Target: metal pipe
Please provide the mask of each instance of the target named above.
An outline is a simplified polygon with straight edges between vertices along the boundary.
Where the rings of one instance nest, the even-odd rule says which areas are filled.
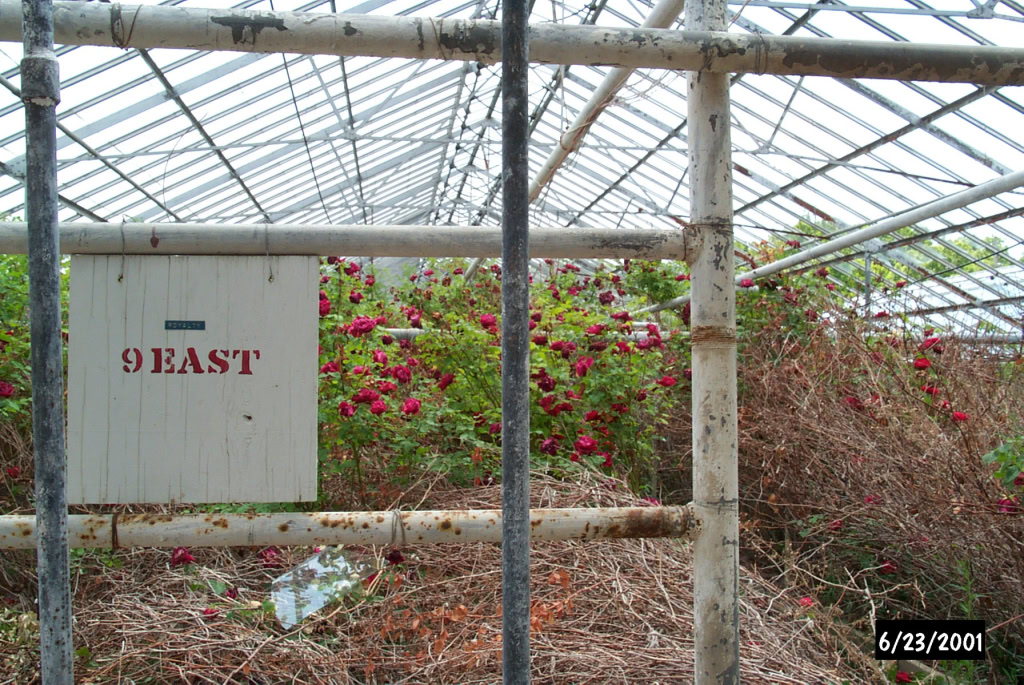
[[[405,257],[444,257],[501,256],[501,231],[500,227],[405,225],[252,225],[140,223],[83,223],[60,224],[60,247],[65,254],[278,254],[386,256]],[[531,228],[531,242],[535,257],[568,258],[620,258],[685,260],[694,249],[695,239],[693,232],[673,229],[553,228]],[[25,223],[0,223],[0,253],[24,253],[27,248],[27,231]]]
[[[529,53],[533,62],[675,69],[703,69],[709,71],[925,81],[966,82],[999,86],[1024,84],[1024,50],[1018,48],[865,41],[711,31],[599,27],[584,25],[538,24],[530,28]],[[55,2],[56,41],[67,45],[98,45],[122,48],[157,48],[459,60],[493,64],[501,58],[501,22],[484,20],[264,11],[107,3]],[[0,0],[0,40],[20,41],[20,27],[12,20],[18,0]]]
[[[827,256],[842,250],[893,232],[899,229],[1014,189],[1024,185],[1024,169],[992,180],[919,206],[873,225],[825,242],[753,270],[737,275],[736,280],[761,278],[819,257]],[[637,310],[636,315],[651,313],[681,306],[690,301],[690,296],[683,296]]]
[[[529,485],[530,474],[529,355],[529,241],[528,151],[529,63],[528,24],[529,10],[527,0],[504,0],[501,26],[502,90],[502,322],[502,509],[504,514],[502,532],[502,675],[504,685],[528,685],[530,681],[530,522]]]
[[[698,685],[739,685],[739,558],[737,380],[732,177],[729,82],[727,73],[688,72],[687,109],[692,222],[703,232],[703,244],[691,266],[693,305],[691,309],[693,505],[703,530],[694,543],[694,682]],[[720,30],[726,28],[726,0],[694,0],[686,4],[685,25],[700,30]]]
[[[620,67],[613,69],[608,73],[583,107],[570,127],[562,136],[533,180],[529,189],[529,197],[531,204],[538,198],[543,188],[553,177],[558,169],[577,148],[590,127],[635,70],[634,68]],[[654,8],[643,24],[642,28],[667,28],[677,19],[683,8],[684,0],[661,0]],[[465,278],[467,282],[472,280],[483,259],[477,258],[472,261],[466,271]]]
[[[193,514],[69,515],[69,541],[73,548],[150,547],[206,547],[344,544],[348,545],[501,542],[503,518],[501,510],[450,510],[405,512],[394,510],[370,512],[332,512],[249,514]],[[689,506],[552,509],[528,510],[530,537],[535,540],[583,540],[613,538],[690,537],[696,532]],[[0,515],[0,548],[29,549],[35,545],[37,529],[33,515]]]
[[[37,541],[38,611],[40,626],[40,676],[46,684],[73,685],[73,672],[65,459],[63,379],[56,159],[56,107],[60,99],[58,62],[53,47],[53,18],[50,0],[26,0],[22,6],[24,26],[24,57],[20,65],[22,93],[26,116],[26,211],[28,223],[28,254],[31,354],[32,407]],[[6,9],[13,14],[15,6]]]

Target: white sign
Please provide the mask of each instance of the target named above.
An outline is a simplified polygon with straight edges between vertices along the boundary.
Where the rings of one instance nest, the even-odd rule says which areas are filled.
[[[287,502],[316,499],[317,480],[317,257],[74,255],[71,263],[68,404],[68,499],[70,503]]]

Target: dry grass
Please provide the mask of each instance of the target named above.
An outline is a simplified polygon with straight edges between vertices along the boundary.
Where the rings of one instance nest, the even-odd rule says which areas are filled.
[[[328,608],[291,631],[283,631],[271,614],[257,608],[267,597],[269,581],[283,569],[267,568],[257,550],[193,550],[197,564],[170,569],[168,550],[101,551],[74,564],[75,648],[87,647],[91,657],[77,659],[77,682],[232,683],[489,683],[500,682],[500,547],[481,544],[404,547],[405,562],[370,596]],[[535,683],[680,683],[692,679],[692,568],[689,549],[674,540],[624,540],[616,541],[535,543],[532,558],[532,670]],[[812,683],[865,682],[877,679],[870,662],[862,659],[854,672],[835,641],[814,620],[817,609],[799,608],[794,594],[741,571],[742,677],[748,683]],[[637,505],[639,501],[623,488],[592,480],[571,484],[538,477],[533,484],[533,506]],[[456,489],[436,487],[420,496],[425,507],[487,508],[499,505],[499,487]],[[2,682],[33,683],[34,656]],[[212,593],[217,582],[239,589],[237,601]],[[302,560],[310,549],[284,550],[285,567]],[[14,663],[11,641],[0,642],[0,662]],[[18,597],[23,610],[31,605],[28,586]],[[364,557],[388,551],[361,549]],[[120,568],[106,567],[115,558]]]
[[[767,326],[744,345],[740,361],[740,496],[747,542],[743,561],[772,582],[823,601],[834,609],[836,633],[871,635],[874,618],[961,619],[971,614],[987,622],[990,645],[998,641],[1002,651],[991,650],[986,682],[1001,683],[1024,672],[1024,514],[999,512],[998,500],[1013,495],[991,477],[992,469],[980,457],[1010,437],[1024,434],[1024,358],[1010,350],[997,353],[980,345],[944,341],[941,355],[930,350],[931,369],[914,370],[920,342],[897,329],[883,330],[838,315],[839,325],[818,327],[805,337]],[[682,450],[689,444],[689,410],[681,407],[674,438]],[[921,385],[936,386],[941,390],[932,403]],[[950,410],[964,411],[969,420],[953,422]],[[685,476],[675,497],[688,498]],[[680,466],[688,475],[689,461]]]

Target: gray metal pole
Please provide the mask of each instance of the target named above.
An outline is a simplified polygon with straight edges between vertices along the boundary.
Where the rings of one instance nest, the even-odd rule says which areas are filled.
[[[864,252],[864,280],[865,302],[865,316],[870,316],[871,301],[872,295],[872,254],[869,252]]]
[[[722,685],[739,683],[738,546],[738,469],[735,289],[733,251],[729,77],[725,74],[704,71],[688,73],[689,170],[691,191],[692,222],[703,232],[703,244],[692,266],[691,346],[693,357],[692,399],[693,505],[702,528],[694,543],[694,600],[695,682],[699,685]],[[685,5],[685,25],[692,30],[723,30],[726,26],[726,0],[695,0]]]
[[[529,400],[529,299],[528,92],[529,68],[527,34],[528,0],[504,0],[502,19],[503,238],[502,245],[502,530],[503,682],[507,685],[527,685],[530,681],[530,621]]]
[[[26,112],[26,208],[29,231],[28,258],[29,264],[33,426],[37,544],[38,608],[40,627],[41,679],[48,685],[72,685],[73,678],[64,437],[63,360],[62,355],[56,164],[56,106],[59,101],[58,65],[53,48],[53,21],[51,0],[26,0],[23,4],[24,57],[21,63],[22,95]]]

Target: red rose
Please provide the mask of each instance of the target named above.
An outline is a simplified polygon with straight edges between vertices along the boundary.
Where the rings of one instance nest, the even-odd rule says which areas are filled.
[[[909,683],[913,682],[911,675],[907,672],[898,670],[895,676],[895,682],[900,683]]]
[[[952,411],[952,419],[957,422],[963,422],[968,420],[969,416],[965,413],[958,411]]]
[[[392,371],[392,375],[395,379],[404,384],[410,382],[411,378],[411,370],[405,366],[395,366]]]
[[[357,291],[351,291],[349,297],[349,301],[354,304],[358,304],[364,298],[363,294]]]
[[[20,467],[16,466],[11,466],[6,468],[6,473],[9,478],[13,479],[17,479],[20,475]]]
[[[743,288],[750,288],[754,286],[754,281],[749,278],[744,278],[739,281],[739,286]]]
[[[375,283],[375,277],[372,275],[368,275],[365,279],[365,285],[368,287],[372,287]]]
[[[556,381],[552,376],[545,376],[537,380],[537,384],[539,389],[545,392],[551,392],[556,386]]]
[[[584,415],[584,420],[590,422],[602,420],[599,412],[595,410],[591,410]]]
[[[591,437],[587,436],[583,436],[575,441],[574,446],[576,450],[584,454],[588,454],[595,451],[598,445],[597,441]]]
[[[376,349],[372,354],[373,361],[378,364],[386,366],[388,361],[387,355],[383,350]]]
[[[349,263],[345,269],[344,268],[344,273],[349,276],[353,276],[360,271],[360,266],[355,263]]]
[[[555,455],[557,452],[560,446],[558,439],[553,437],[542,440],[539,451],[549,455]]]
[[[378,415],[382,414],[387,411],[387,407],[386,403],[379,399],[372,402],[370,408],[371,414]]]
[[[676,281],[689,281],[691,277],[687,274],[678,274],[675,278]]]
[[[931,367],[931,362],[926,358],[918,358],[914,360],[913,365],[915,369],[923,370]]]
[[[620,311],[622,312],[613,313],[610,317],[614,320],[623,321],[627,321],[631,320],[630,314],[626,311]]]
[[[479,320],[481,325],[485,327],[489,327],[496,324],[496,317],[492,314],[482,314]]]
[[[895,288],[899,289],[904,287],[908,284],[906,280],[899,280],[894,284]]]
[[[785,242],[788,247],[799,248],[801,247],[801,243],[799,241],[795,240],[789,240]]]
[[[585,377],[588,371],[594,364],[594,358],[587,356],[578,360],[575,365],[575,372],[578,377]]]
[[[319,316],[324,317],[330,314],[331,310],[331,303],[329,299],[324,298],[319,300]]]
[[[404,402],[401,409],[402,412],[407,415],[414,415],[420,412],[421,404],[420,400],[413,398],[407,398]]]
[[[608,305],[612,303],[615,299],[615,295],[610,291],[607,291],[600,293],[598,298],[600,303],[603,305]]]
[[[829,271],[827,267],[822,267],[815,271],[815,275],[819,277],[824,278],[828,277]]]
[[[1006,514],[1014,514],[1020,510],[1015,498],[1003,498],[998,500],[997,504],[999,513]]]
[[[438,381],[438,388],[443,391],[455,380],[455,376],[450,373],[444,373]]]
[[[356,406],[345,401],[341,401],[338,407],[339,415],[342,417],[350,417],[354,415],[356,411],[357,407]]]
[[[879,569],[879,574],[892,574],[897,572],[898,568],[896,564],[892,561],[886,560],[881,565]]]
[[[603,324],[595,324],[585,329],[585,332],[589,335],[600,335],[605,330],[606,326]]]
[[[0,397],[5,398],[11,397],[14,393],[15,389],[13,385],[7,382],[0,382]]]
[[[921,386],[920,390],[927,394],[934,396],[938,395],[940,391],[937,387],[925,384]]]
[[[941,342],[941,338],[937,337],[926,337],[918,347],[919,351],[923,352],[935,347]]]
[[[368,404],[380,400],[380,394],[369,388],[361,388],[351,399],[354,404],[359,404],[363,403]]]
[[[531,338],[533,343],[539,346],[547,346],[547,336],[543,335],[536,335]]]
[[[386,381],[379,381],[377,386],[380,392],[384,394],[388,394],[393,391],[397,389],[397,386],[393,383]]]
[[[363,316],[357,316],[346,329],[346,332],[354,337],[359,337],[364,334],[371,332],[379,322],[375,319]]]
[[[335,373],[339,372],[339,365],[337,361],[332,361],[323,365],[320,369],[320,374],[324,374]]]
[[[186,547],[177,547],[171,552],[170,564],[172,568],[182,565],[195,562],[195,558],[190,553]]]
[[[659,380],[655,382],[655,383],[664,387],[670,387],[676,384],[677,381],[674,377],[665,375]]]

